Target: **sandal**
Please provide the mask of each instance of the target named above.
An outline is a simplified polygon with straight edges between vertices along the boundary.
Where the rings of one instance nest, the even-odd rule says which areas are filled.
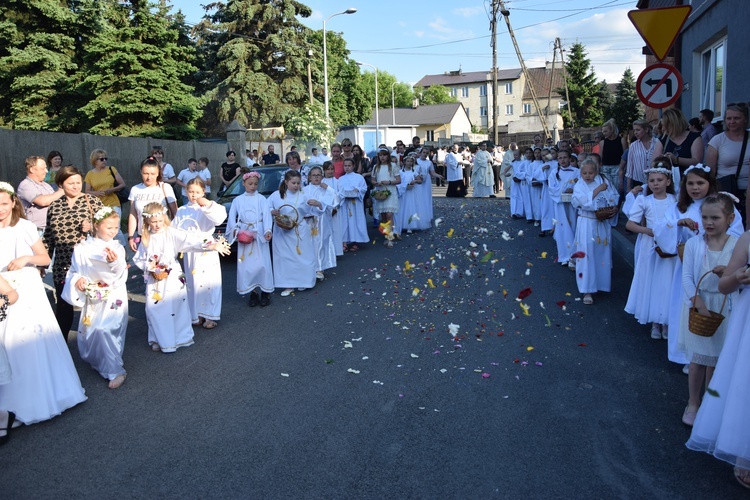
[[[203,324],[203,328],[206,329],[212,329],[216,327],[218,322],[208,319],[207,318]]]
[[[349,251],[354,252],[358,251],[359,249],[358,245],[354,244],[349,247]]]
[[[594,301],[593,302],[593,298],[590,294],[586,294],[583,299],[583,303],[586,305],[592,305]]]
[[[744,488],[750,489],[750,470],[738,467],[734,467],[734,476],[741,486],[746,487]]]
[[[195,326],[200,326],[204,323],[205,319],[206,318],[200,317],[199,318],[196,322],[193,322],[192,325]]]
[[[120,387],[124,383],[126,378],[126,374],[121,374],[116,377],[116,378],[111,380],[108,385],[109,390],[110,389],[116,389]]]

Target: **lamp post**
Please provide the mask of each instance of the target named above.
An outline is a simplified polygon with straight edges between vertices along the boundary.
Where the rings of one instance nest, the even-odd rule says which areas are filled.
[[[395,79],[391,86],[392,94],[392,124],[395,125],[395,94],[394,90],[396,82]]]
[[[355,8],[349,8],[349,9],[332,15],[323,21],[323,44],[324,88],[324,102],[326,122],[330,122],[329,109],[328,82],[327,59],[326,29],[326,23],[332,18],[339,15],[348,14],[353,14],[358,10]]]
[[[378,80],[377,73],[378,71],[376,67],[370,64],[357,61],[356,64],[360,66],[368,66],[374,69],[375,79],[375,107],[376,129],[376,143],[380,145],[379,117],[379,112],[378,89]]]

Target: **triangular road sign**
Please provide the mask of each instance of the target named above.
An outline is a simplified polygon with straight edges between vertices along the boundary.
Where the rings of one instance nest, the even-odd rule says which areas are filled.
[[[665,58],[691,11],[691,5],[649,9],[633,10],[628,12],[628,16],[656,58],[661,61]]]

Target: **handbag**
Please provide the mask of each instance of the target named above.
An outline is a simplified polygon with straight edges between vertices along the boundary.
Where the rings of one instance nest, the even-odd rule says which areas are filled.
[[[729,192],[737,196],[741,195],[738,185],[737,180],[741,171],[748,141],[748,132],[746,129],[739,157],[737,169],[735,174],[731,174],[717,179],[721,191]]]
[[[116,192],[115,192],[121,205],[129,201],[129,189],[127,186],[122,189]],[[114,180],[114,185],[116,186],[118,181],[113,170],[111,166],[109,166],[109,170]]]

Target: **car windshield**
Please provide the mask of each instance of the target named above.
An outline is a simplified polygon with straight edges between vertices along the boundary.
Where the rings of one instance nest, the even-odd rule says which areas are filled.
[[[280,169],[266,170],[262,168],[251,170],[261,172],[261,180],[258,187],[258,192],[263,195],[267,196],[278,190],[283,174],[287,169]],[[245,189],[241,178],[230,186],[224,196],[237,196],[245,192]]]

